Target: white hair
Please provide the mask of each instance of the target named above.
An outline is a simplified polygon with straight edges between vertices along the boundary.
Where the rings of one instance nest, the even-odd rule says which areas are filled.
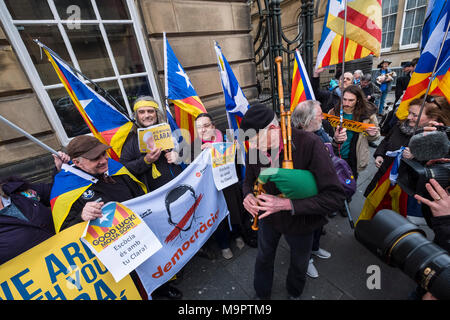
[[[316,106],[320,106],[320,102],[313,100],[307,100],[298,104],[294,110],[291,116],[291,122],[293,127],[298,128],[308,128],[311,122],[316,116]]]

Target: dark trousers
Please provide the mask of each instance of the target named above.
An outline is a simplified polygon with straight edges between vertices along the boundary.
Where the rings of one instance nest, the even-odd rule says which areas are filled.
[[[274,261],[279,240],[282,234],[277,231],[263,219],[259,221],[258,242],[258,252],[255,265],[254,282],[254,286],[256,294],[259,298],[266,299],[270,298],[272,287],[274,271]],[[288,293],[292,296],[297,297],[302,294],[306,280],[306,273],[310,257],[313,239],[313,233],[303,235],[291,235],[283,234],[290,248],[290,264],[286,281],[286,286]]]

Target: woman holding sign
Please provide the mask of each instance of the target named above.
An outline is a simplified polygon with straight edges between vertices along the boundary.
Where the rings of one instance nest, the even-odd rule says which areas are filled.
[[[176,162],[178,156],[176,152],[170,149],[164,150],[156,145],[156,141],[159,137],[153,136],[149,130],[147,136],[144,133],[139,140],[138,129],[143,128],[152,128],[157,125],[164,123],[164,116],[157,102],[152,97],[146,96],[138,98],[134,104],[133,108],[136,122],[126,140],[121,153],[120,162],[147,186],[148,191],[155,190],[170,181],[181,173],[182,169]],[[144,148],[141,147],[144,143]]]
[[[244,219],[249,215],[245,215],[241,190],[238,183],[235,183],[223,189],[224,196],[230,213],[230,217],[233,228],[231,236],[235,239],[237,247],[240,249],[244,246],[244,240],[240,235],[244,223]],[[212,118],[208,113],[203,113],[198,115],[195,121],[195,124],[197,132],[197,138],[194,142],[194,151],[192,156],[194,157],[203,150],[212,147],[212,143],[223,142],[223,137],[221,132],[217,129],[216,129]],[[222,251],[222,255],[225,259],[229,259],[233,257],[232,253],[229,246],[229,239],[230,235],[228,231],[228,227],[226,221],[223,221],[216,232],[215,237],[219,246]]]

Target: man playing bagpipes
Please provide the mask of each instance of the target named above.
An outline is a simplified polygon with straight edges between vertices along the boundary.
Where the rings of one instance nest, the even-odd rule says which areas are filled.
[[[290,125],[290,121],[283,120],[281,128],[273,110],[261,104],[255,104],[249,108],[241,122],[241,128],[249,138],[250,148],[246,163],[246,175],[243,183],[244,207],[258,220],[258,252],[255,265],[254,286],[257,298],[269,299],[271,294],[276,250],[280,238],[283,234],[290,247],[291,257],[286,283],[289,298],[298,299],[302,293],[306,279],[306,273],[310,257],[313,238],[313,231],[327,223],[327,215],[330,210],[338,210],[344,202],[345,197],[327,151],[320,138],[309,132],[293,128],[286,131],[283,125]],[[280,169],[278,165],[286,159],[285,149],[289,147],[292,153],[286,157],[291,159],[293,169]],[[258,186],[260,192],[263,188],[264,193],[256,196],[252,193],[254,189],[254,184],[258,181],[267,183]],[[285,141],[293,140],[290,145]],[[280,106],[281,114],[285,113]]]

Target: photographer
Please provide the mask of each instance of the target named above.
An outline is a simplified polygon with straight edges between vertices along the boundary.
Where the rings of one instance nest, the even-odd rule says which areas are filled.
[[[429,194],[433,201],[425,198],[417,194],[413,196],[417,200],[421,202],[430,209],[432,216],[430,219],[431,224],[430,226],[433,230],[435,234],[434,242],[444,249],[450,252],[450,196],[448,188],[444,189],[435,179],[431,179],[425,186]]]

